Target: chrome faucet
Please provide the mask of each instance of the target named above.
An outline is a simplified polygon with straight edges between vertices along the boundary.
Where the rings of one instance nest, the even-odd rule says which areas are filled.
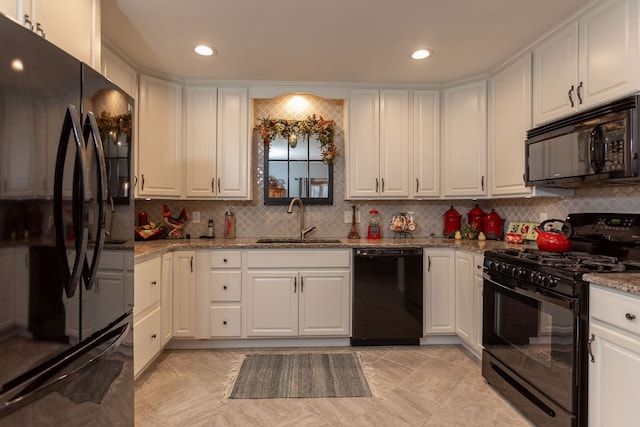
[[[294,203],[298,203],[300,207],[300,239],[304,239],[306,234],[310,232],[317,227],[309,227],[305,228],[305,211],[303,202],[300,198],[296,197],[291,200],[287,210],[287,213],[291,214],[292,212]]]

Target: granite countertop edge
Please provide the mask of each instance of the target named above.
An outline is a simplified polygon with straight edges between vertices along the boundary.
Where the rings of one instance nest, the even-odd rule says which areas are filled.
[[[582,278],[592,284],[598,285],[612,289],[618,290],[623,292],[640,296],[640,273],[636,272],[631,272],[627,273],[587,273]]]

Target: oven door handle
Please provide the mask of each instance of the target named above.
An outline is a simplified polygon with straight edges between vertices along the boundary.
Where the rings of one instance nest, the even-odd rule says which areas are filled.
[[[560,295],[548,295],[543,291],[536,288],[532,288],[520,286],[516,287],[506,286],[497,282],[491,278],[487,272],[483,272],[483,278],[500,288],[511,291],[526,297],[545,302],[573,311],[575,302],[573,299]]]

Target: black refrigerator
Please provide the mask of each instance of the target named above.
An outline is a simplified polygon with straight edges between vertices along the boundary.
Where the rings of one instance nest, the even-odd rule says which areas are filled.
[[[107,269],[111,277],[119,278],[118,267],[101,265],[108,253],[103,252],[109,216],[114,214],[113,201],[128,203],[128,184],[115,169],[129,167],[127,156],[110,159],[108,153],[120,146],[130,146],[133,133],[133,99],[100,74],[42,38],[0,14],[0,225],[0,426],[84,426],[88,425],[123,426],[133,425],[133,352],[131,334],[133,299],[133,280],[123,280],[116,291],[99,286],[97,278]],[[133,246],[123,246],[116,253],[127,267],[133,265]]]

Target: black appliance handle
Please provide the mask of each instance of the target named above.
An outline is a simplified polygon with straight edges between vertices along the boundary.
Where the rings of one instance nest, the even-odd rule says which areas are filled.
[[[11,390],[23,387],[8,400],[2,402],[0,409],[0,419],[5,417],[49,393],[64,386],[69,381],[74,379],[116,348],[120,346],[130,332],[133,320],[132,311],[122,315],[107,326],[71,348],[27,372],[4,384],[0,388],[0,394],[4,394]],[[96,355],[92,355],[88,360],[83,360],[93,349],[100,349]]]
[[[56,248],[56,253],[63,277],[65,294],[69,298],[73,297],[81,277],[82,269],[82,263],[85,259],[88,239],[88,229],[84,221],[84,205],[86,198],[86,151],[84,142],[82,138],[80,117],[75,106],[68,105],[62,127],[56,160],[54,179],[54,206],[53,210]],[[71,135],[73,135],[75,147],[75,153],[72,189],[72,215],[74,238],[75,255],[72,269],[70,269],[66,254],[65,235],[63,220],[63,181],[66,158]]]
[[[602,125],[597,125],[592,131],[590,135],[590,164],[596,174],[601,172],[605,162],[605,142],[604,129]]]
[[[491,278],[489,274],[485,271],[483,274],[484,279],[499,288],[505,290],[517,293],[518,294],[535,300],[549,303],[573,311],[575,304],[574,299],[565,296],[554,294],[556,295],[548,295],[544,289],[527,286],[523,284],[518,286],[511,287],[497,282]]]
[[[93,256],[90,264],[85,256],[84,260],[82,274],[86,290],[90,290],[93,286],[97,272],[103,248],[105,223],[106,222],[105,207],[108,195],[106,183],[106,162],[102,143],[98,126],[93,112],[88,112],[83,127],[83,138],[85,144],[90,143],[95,151],[95,159],[97,164],[96,173],[97,176],[96,187],[97,194],[95,196],[98,208],[97,223],[97,228]]]

